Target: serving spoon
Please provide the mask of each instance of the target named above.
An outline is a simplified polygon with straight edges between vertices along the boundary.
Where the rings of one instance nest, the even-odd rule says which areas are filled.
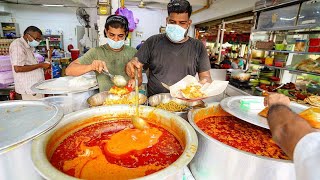
[[[110,77],[111,81],[117,86],[119,87],[123,87],[127,85],[127,81],[123,76],[119,75],[113,75],[108,71],[103,69],[102,72],[104,74]]]
[[[132,118],[132,122],[135,128],[142,130],[149,128],[149,126],[147,122],[141,118],[139,116],[139,96],[138,79],[138,71],[135,67],[135,107],[136,109],[135,114]]]

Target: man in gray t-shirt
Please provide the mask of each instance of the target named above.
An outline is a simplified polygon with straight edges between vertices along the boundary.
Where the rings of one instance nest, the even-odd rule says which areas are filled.
[[[134,77],[134,67],[138,68],[141,76],[141,72],[143,65],[149,67],[148,92],[148,96],[151,96],[155,94],[170,92],[161,83],[161,82],[171,86],[188,75],[192,75],[195,76],[198,72],[200,83],[211,82],[210,69],[210,63],[205,46],[200,41],[187,36],[187,30],[190,26],[192,22],[190,19],[192,8],[187,0],[173,0],[168,5],[168,12],[166,34],[155,35],[147,39],[135,56],[136,57],[129,62],[126,67],[127,74],[131,77]]]

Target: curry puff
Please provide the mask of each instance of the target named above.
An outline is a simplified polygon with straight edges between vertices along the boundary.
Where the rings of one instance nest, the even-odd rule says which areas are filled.
[[[316,107],[312,107],[305,110],[300,113],[299,112],[299,116],[306,120],[312,127],[316,128],[320,128],[320,108]],[[261,116],[267,118],[268,113],[269,109],[270,108],[266,107],[258,114]]]
[[[312,127],[316,128],[320,128],[320,108],[316,107],[313,107],[309,108],[305,110],[299,114],[300,116],[301,117],[307,121],[308,121],[308,122]]]

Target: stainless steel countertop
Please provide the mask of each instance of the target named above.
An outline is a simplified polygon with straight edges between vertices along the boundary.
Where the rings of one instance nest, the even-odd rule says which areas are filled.
[[[230,88],[244,95],[251,96],[253,96],[253,93],[251,89],[240,89],[236,87],[235,88],[232,84],[231,86],[229,83],[227,88]]]

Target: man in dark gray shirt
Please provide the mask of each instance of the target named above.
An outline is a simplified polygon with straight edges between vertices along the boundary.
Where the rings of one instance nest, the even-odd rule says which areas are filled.
[[[168,11],[166,34],[155,35],[147,39],[143,46],[139,50],[133,59],[127,64],[126,69],[127,73],[130,77],[134,77],[134,67],[138,68],[140,77],[143,65],[147,65],[149,67],[148,92],[148,96],[151,96],[155,94],[169,92],[161,83],[164,83],[170,86],[174,84],[188,75],[192,75],[195,76],[198,72],[200,83],[211,82],[210,69],[210,63],[205,46],[200,41],[187,36],[187,31],[191,24],[190,16],[192,12],[192,8],[187,0],[173,0],[167,5]]]

